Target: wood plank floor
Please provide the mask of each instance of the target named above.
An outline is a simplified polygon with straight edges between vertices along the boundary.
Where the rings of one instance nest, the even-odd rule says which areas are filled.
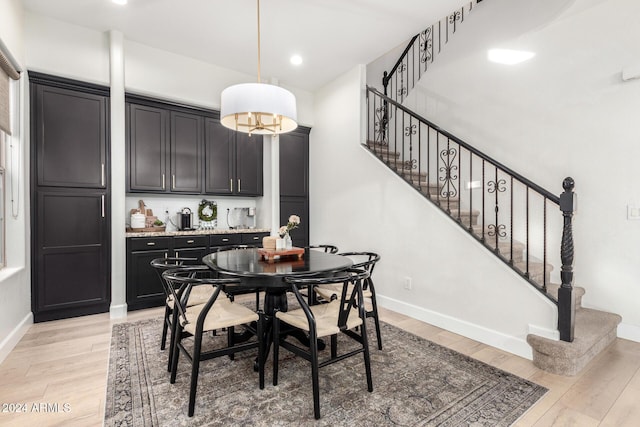
[[[103,419],[111,327],[116,321],[109,320],[108,313],[71,319],[34,324],[0,367],[0,426],[101,426]],[[529,361],[389,310],[380,309],[383,320],[415,334],[547,387],[549,392],[514,425],[521,426],[640,426],[640,343],[618,339],[596,359],[577,377],[566,377],[550,374],[538,369]],[[119,321],[133,321],[145,318],[162,316],[162,309],[148,309],[129,313],[128,318]]]

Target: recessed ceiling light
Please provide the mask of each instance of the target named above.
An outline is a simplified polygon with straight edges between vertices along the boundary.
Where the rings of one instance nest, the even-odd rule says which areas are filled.
[[[129,0],[110,0],[114,3],[120,5],[126,5],[128,1]]]
[[[526,51],[515,50],[505,49],[490,49],[488,52],[488,59],[493,62],[503,64],[510,65],[514,65],[523,62],[532,58],[535,56],[535,53]]]
[[[302,57],[299,55],[293,55],[290,59],[291,64],[296,65],[301,65],[303,61]]]

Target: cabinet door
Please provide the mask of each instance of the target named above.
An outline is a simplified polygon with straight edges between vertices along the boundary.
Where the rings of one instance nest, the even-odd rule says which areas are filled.
[[[188,248],[176,248],[174,252],[174,257],[189,258],[195,258],[201,263],[203,257],[207,255],[209,252],[206,247],[196,247],[192,248],[190,247]]]
[[[249,136],[248,134],[240,133],[236,132],[236,182],[237,184],[236,193],[243,195],[263,195],[263,137],[258,135]]]
[[[129,172],[128,189],[134,191],[163,192],[167,190],[166,153],[168,115],[166,110],[142,105],[128,104],[128,117],[127,136],[128,146]]]
[[[205,193],[212,194],[229,195],[233,193],[234,187],[234,153],[233,132],[221,125],[219,120],[207,118],[205,122]]]
[[[280,194],[282,196],[307,197],[308,193],[308,161],[309,139],[308,135],[293,132],[291,133],[283,134],[279,136]]]
[[[34,85],[36,93],[33,107],[37,166],[37,185],[42,186],[106,188],[107,154],[107,121],[108,99],[103,96],[41,85]]]
[[[35,254],[33,309],[36,322],[91,313],[101,312],[108,310],[110,298],[110,284],[108,271],[109,257],[109,235],[106,214],[108,207],[104,192],[93,190],[52,190],[37,190],[35,210],[38,214],[35,223]]]
[[[309,245],[309,208],[308,199],[296,197],[281,197],[280,202],[280,224],[285,225],[288,221],[289,215],[298,215],[301,220],[299,227],[291,231],[290,234],[294,246],[299,247],[305,247]]]
[[[128,310],[134,310],[158,306],[163,304],[166,297],[159,277],[156,271],[150,264],[153,259],[165,257],[169,256],[169,251],[166,249],[142,251],[135,251],[129,252],[127,260],[127,306]]]
[[[203,119],[201,116],[171,111],[171,136],[170,141],[171,153],[170,157],[171,171],[171,184],[170,188],[172,192],[197,193],[202,193],[201,176],[203,136]]]

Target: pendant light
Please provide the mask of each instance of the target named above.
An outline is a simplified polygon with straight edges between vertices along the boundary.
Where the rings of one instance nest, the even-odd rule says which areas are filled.
[[[294,95],[286,89],[270,84],[261,83],[260,78],[260,0],[257,0],[257,38],[258,42],[257,83],[249,83],[233,85],[222,91],[221,98],[221,125],[236,131],[252,134],[266,134],[275,135],[292,131],[297,127],[296,100]]]

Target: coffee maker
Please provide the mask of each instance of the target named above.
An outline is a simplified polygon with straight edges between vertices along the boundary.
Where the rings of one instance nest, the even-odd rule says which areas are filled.
[[[184,206],[178,214],[178,221],[179,229],[183,231],[189,231],[193,230],[192,225],[192,212],[190,208]]]

